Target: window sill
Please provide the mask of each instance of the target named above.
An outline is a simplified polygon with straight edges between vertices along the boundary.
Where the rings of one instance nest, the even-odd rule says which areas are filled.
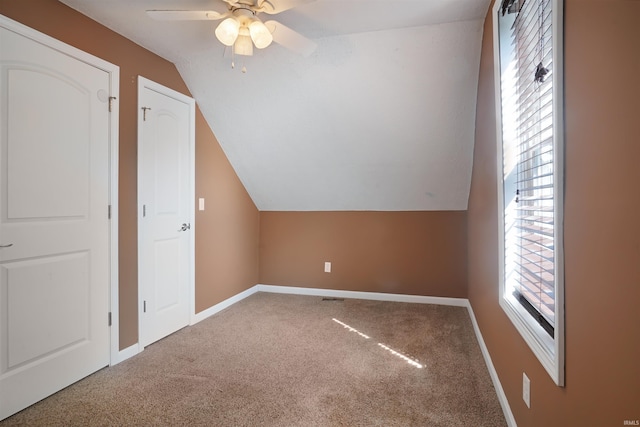
[[[560,386],[564,386],[564,364],[560,362],[563,358],[560,353],[563,347],[559,338],[563,336],[563,331],[556,325],[555,339],[550,336],[512,296],[500,296],[500,305],[531,350],[536,356],[545,369],[551,377],[556,385]]]

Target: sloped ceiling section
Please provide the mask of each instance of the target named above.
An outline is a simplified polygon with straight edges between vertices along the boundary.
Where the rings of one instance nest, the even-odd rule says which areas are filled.
[[[307,59],[274,44],[263,50],[254,50],[254,57],[235,57],[235,68],[230,67],[232,60],[213,34],[216,21],[158,22],[146,17],[145,9],[204,9],[221,0],[197,1],[62,0],[69,5],[176,64],[226,154],[259,210],[309,211],[316,210],[464,210],[467,206],[471,175],[478,72],[483,19],[489,4],[487,0],[382,1],[340,0],[318,0],[275,16],[278,20],[315,41],[319,48]]]

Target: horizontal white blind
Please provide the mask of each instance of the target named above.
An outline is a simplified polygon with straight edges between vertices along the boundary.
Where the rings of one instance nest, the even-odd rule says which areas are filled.
[[[511,29],[511,37],[514,55],[512,63],[513,73],[510,82],[514,87],[503,90],[503,105],[515,106],[516,112],[507,116],[513,118],[511,150],[515,150],[515,172],[515,183],[516,195],[505,193],[505,197],[512,197],[511,210],[505,213],[505,246],[507,262],[512,264],[505,269],[507,286],[513,291],[519,301],[534,315],[549,334],[553,335],[555,304],[554,249],[554,148],[552,91],[553,79],[552,44],[552,0],[527,0],[514,5],[517,15]],[[544,76],[536,81],[536,73],[540,63],[547,71]]]

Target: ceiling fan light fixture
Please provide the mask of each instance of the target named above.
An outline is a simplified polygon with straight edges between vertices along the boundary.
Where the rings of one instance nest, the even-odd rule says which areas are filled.
[[[215,30],[215,34],[218,40],[223,44],[227,46],[233,46],[237,39],[239,35],[240,24],[235,17],[229,17],[221,22]]]
[[[234,53],[238,55],[251,56],[253,55],[253,44],[247,28],[245,27],[240,27],[240,33],[237,38],[234,45]]]
[[[264,23],[257,19],[256,19],[250,23],[248,27],[249,29],[251,39],[257,48],[261,49],[265,48],[271,44],[273,40],[273,36]]]

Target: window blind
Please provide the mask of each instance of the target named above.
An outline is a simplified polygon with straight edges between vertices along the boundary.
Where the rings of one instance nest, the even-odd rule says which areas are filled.
[[[505,268],[505,282],[515,297],[552,337],[554,330],[555,297],[554,204],[554,146],[553,119],[552,0],[505,0],[502,6],[503,12],[516,13],[510,32],[512,55],[509,77],[503,80],[502,96],[504,105],[516,110],[503,115],[503,122],[507,120],[505,135],[510,137],[503,152],[511,156],[511,160],[505,158],[505,187],[505,259],[510,265]],[[506,165],[515,162],[513,168]]]

